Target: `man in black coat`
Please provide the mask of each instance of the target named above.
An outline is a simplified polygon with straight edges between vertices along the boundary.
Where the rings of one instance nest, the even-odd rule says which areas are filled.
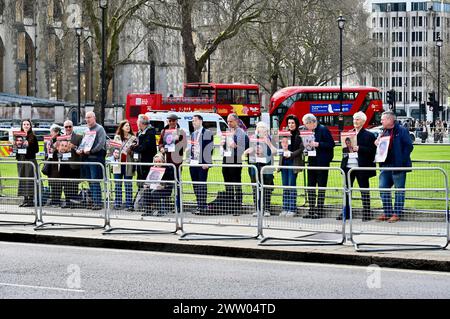
[[[376,138],[372,133],[364,129],[363,126],[368,117],[362,112],[358,112],[353,115],[354,130],[357,134],[357,146],[352,146],[352,150],[356,155],[351,156],[352,152],[344,152],[341,164],[341,169],[345,172],[347,187],[349,184],[353,187],[354,180],[357,179],[360,188],[369,188],[369,179],[374,176],[376,176],[376,170],[364,171],[355,171],[350,177],[350,181],[347,180],[347,174],[350,169],[354,167],[376,167],[374,160],[376,152],[376,147],[374,143]],[[370,191],[361,191],[362,202],[363,206],[363,214],[362,221],[368,221],[372,219],[372,216],[370,210]],[[347,195],[346,204],[344,208],[344,213],[337,217],[337,220],[342,220],[342,218],[349,219],[350,215],[349,199]]]
[[[333,138],[328,128],[318,123],[317,118],[312,114],[310,113],[303,116],[302,121],[307,130],[314,132],[314,141],[310,142],[309,145],[304,145],[308,156],[308,167],[312,167],[307,170],[308,174],[308,187],[326,187],[328,179],[328,170],[314,170],[313,167],[329,167],[334,155],[334,151],[333,149],[335,145]],[[307,193],[308,197],[309,211],[303,218],[315,219],[324,217],[323,206],[324,208],[325,194],[325,190],[319,190],[316,197],[316,190],[308,190]]]
[[[137,144],[133,144],[130,148],[134,153],[134,161],[142,163],[153,163],[153,158],[157,152],[155,133],[154,128],[150,124],[148,116],[140,114],[137,122],[139,129],[138,136],[138,140]],[[150,170],[150,166],[137,165],[137,180],[145,180]],[[139,185],[139,189],[143,186]]]
[[[190,172],[191,178],[193,182],[201,182],[203,183],[207,181],[208,172],[209,168],[207,164],[212,164],[212,154],[214,145],[213,142],[213,135],[211,131],[203,127],[203,119],[201,115],[194,115],[192,121],[194,130],[190,137],[190,148],[189,157],[191,165],[199,165],[204,164],[201,166],[190,166]],[[207,205],[206,201],[207,197],[207,184],[194,184],[193,186],[197,201],[197,208],[194,214],[202,214],[206,213]]]

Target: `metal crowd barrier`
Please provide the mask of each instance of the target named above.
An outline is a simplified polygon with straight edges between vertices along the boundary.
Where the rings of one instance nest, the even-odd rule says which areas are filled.
[[[257,206],[259,199],[259,179],[257,169],[255,165],[219,164],[199,165],[181,164],[180,169],[180,194],[182,198],[180,222],[182,233],[179,240],[188,240],[195,239],[204,240],[227,239],[254,239],[259,237]],[[202,169],[202,165],[208,167],[208,177],[206,182],[196,181],[191,180],[191,170]],[[236,177],[240,169],[242,183],[234,182],[224,182],[224,175]],[[219,233],[211,232],[211,225],[223,230]],[[250,181],[249,172],[254,176],[254,181]],[[209,231],[203,233],[204,226],[208,226]],[[239,235],[235,233],[238,228]]]
[[[107,163],[108,183],[110,192],[107,215],[107,223],[110,227],[103,232],[104,235],[109,234],[160,234],[177,233],[179,215],[177,205],[175,205],[178,192],[178,180],[176,176],[177,171],[174,164],[132,163]],[[109,178],[115,168],[125,169],[137,169],[148,168],[149,172],[146,179],[124,179],[123,175]],[[144,221],[151,224],[156,223],[160,226],[169,225],[170,228],[173,223],[173,229],[146,229],[131,227],[137,220],[140,224]],[[111,221],[121,220],[122,222],[129,222],[130,227],[115,227],[111,226]],[[164,179],[165,174],[168,174],[169,180]],[[152,168],[155,168],[154,174]]]
[[[0,226],[27,225],[36,225],[41,222],[37,203],[39,196],[37,184],[37,172],[35,163],[31,161],[18,161],[14,160],[6,161],[1,161],[0,170],[0,183],[1,187],[0,198],[0,215],[4,216],[6,220],[0,219]],[[27,216],[33,216],[34,221],[23,220]],[[18,177],[18,175],[28,175],[28,177]]]
[[[449,199],[448,176],[444,169],[440,168],[426,167],[421,168],[413,167],[411,168],[353,168],[348,172],[347,179],[353,173],[373,170],[395,174],[396,172],[407,171],[405,188],[390,188],[372,187],[372,185],[379,185],[379,176],[371,179],[371,185],[369,189],[365,188],[349,187],[350,223],[350,240],[353,244],[356,251],[416,250],[417,249],[445,249],[450,239],[449,234]],[[362,200],[364,192],[370,199],[369,217],[364,221],[360,220],[364,213],[367,215],[367,208],[365,213]],[[394,241],[384,242],[376,241],[379,235],[392,235]],[[400,220],[388,219],[395,213]],[[397,175],[394,179],[399,179],[402,175]],[[382,248],[369,248],[376,245]],[[362,195],[357,198],[354,193]],[[443,237],[446,240],[440,243]]]
[[[258,245],[273,246],[286,245],[288,241],[290,245],[339,245],[345,242],[345,222],[335,220],[343,211],[345,199],[345,178],[344,173],[340,168],[330,167],[306,167],[284,166],[266,166],[261,171],[261,179],[262,183],[261,192],[262,199],[261,226],[261,234],[263,238]],[[266,185],[262,175],[274,170],[280,171],[277,175],[283,174],[281,170],[288,172],[295,170],[302,170],[307,174],[306,184],[294,186],[283,186],[281,175],[275,179],[275,185]],[[318,175],[327,175],[327,187],[308,186],[308,181]],[[298,192],[307,193],[307,206],[298,205],[302,199],[298,197]],[[271,196],[271,203],[265,200],[266,196]],[[270,244],[269,241],[276,241]]]
[[[109,193],[107,187],[107,178],[104,165],[97,162],[44,161],[39,163],[39,187],[40,191],[39,206],[42,224],[38,225],[34,230],[59,229],[103,229],[108,226],[108,221],[106,216]],[[68,217],[82,219],[102,219],[102,225],[96,224],[70,223],[61,221]],[[101,172],[101,177],[93,179],[87,179],[85,177],[90,166],[98,167]],[[42,171],[46,165],[49,169],[46,177]],[[46,221],[48,216],[51,216],[53,221]],[[75,169],[80,166],[79,170]]]

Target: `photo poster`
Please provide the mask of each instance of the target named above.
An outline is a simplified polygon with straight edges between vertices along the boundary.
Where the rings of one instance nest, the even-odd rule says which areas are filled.
[[[165,167],[157,167],[153,166],[155,167],[151,167],[146,179],[147,181],[151,181],[151,183],[146,183],[148,184],[150,189],[156,189],[160,188],[161,184],[159,183],[155,183],[155,181],[161,181],[166,169]]]
[[[233,133],[230,131],[226,131],[222,133],[222,141],[224,142],[224,146],[222,147],[221,148],[222,156],[227,157],[231,156],[232,155],[232,151],[230,145],[232,141],[233,143]]]
[[[23,131],[13,131],[14,146],[14,150],[18,153],[16,154],[26,154],[27,150],[27,148],[24,144],[24,143],[26,140],[27,133]]]
[[[176,129],[166,129],[164,132],[164,146],[166,150],[167,148],[167,152],[174,152],[175,150],[175,146],[177,131]]]
[[[255,135],[252,135],[249,139],[250,143],[250,147],[254,150],[253,151],[249,156],[250,163],[251,162],[262,163],[266,163],[266,160],[265,155],[267,151],[266,150],[267,146],[264,138],[260,138]]]
[[[82,150],[84,151],[82,152],[90,152],[94,143],[96,136],[96,131],[87,131],[84,136],[80,145],[78,148]]]
[[[314,133],[313,131],[300,131],[300,135],[302,139],[303,144],[306,152],[311,152],[315,151],[315,147],[310,144],[314,142],[315,142],[315,138]]]
[[[377,163],[382,163],[386,160],[390,142],[390,136],[387,136],[379,138],[379,143],[376,150],[375,161]]]
[[[189,149],[188,158],[189,156],[190,162],[191,164],[195,164],[195,165],[199,164],[200,152],[200,145],[198,141],[196,140],[189,139],[188,142],[190,148]]]
[[[122,148],[121,153],[127,155],[128,153],[128,151],[133,143],[136,141],[136,137],[132,135],[127,141],[123,147]]]
[[[44,149],[46,150],[47,154],[51,155],[52,151],[53,153],[52,144],[52,136],[48,135],[43,137],[44,141]]]
[[[59,156],[64,160],[70,160],[71,156],[71,151],[69,147],[69,143],[71,139],[71,136],[69,135],[61,135],[57,137],[57,142],[58,156]]]
[[[342,132],[341,135],[341,144],[344,153],[352,153],[353,151],[353,147],[357,146],[357,133],[354,131],[350,131],[352,132]]]
[[[108,152],[114,161],[120,161],[120,152],[122,147],[122,143],[115,141],[109,141],[108,148]]]
[[[279,144],[278,151],[278,155],[282,155],[291,143],[291,132],[289,131],[283,130],[279,130],[278,133],[278,146]],[[284,143],[284,148],[283,146]]]

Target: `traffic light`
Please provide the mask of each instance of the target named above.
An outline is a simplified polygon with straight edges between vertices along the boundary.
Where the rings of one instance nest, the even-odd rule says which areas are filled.
[[[391,91],[387,91],[387,101],[390,107],[390,109],[394,109],[393,108],[395,104],[395,91],[393,90],[389,90]]]
[[[435,110],[434,109],[437,105],[436,97],[435,96],[435,92],[433,91],[429,93],[428,94],[428,100],[427,105],[429,106],[429,110],[431,111]]]
[[[422,114],[426,114],[426,112],[425,103],[421,103],[420,106],[420,113]]]

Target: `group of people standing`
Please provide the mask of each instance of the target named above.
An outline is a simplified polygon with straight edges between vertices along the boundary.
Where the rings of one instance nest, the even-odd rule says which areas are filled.
[[[115,188],[114,209],[134,210],[132,179],[136,172],[137,180],[146,180],[152,166],[161,166],[165,163],[174,164],[175,170],[166,168],[161,180],[166,181],[180,180],[179,170],[186,154],[190,164],[189,170],[192,181],[197,206],[193,213],[200,215],[211,214],[207,201],[207,181],[214,148],[213,133],[204,127],[202,115],[193,115],[193,131],[188,138],[185,132],[179,127],[177,114],[168,114],[168,125],[162,130],[158,145],[156,141],[156,133],[147,115],[141,114],[137,121],[139,130],[135,135],[129,122],[125,119],[119,125],[113,141],[120,144],[118,160],[122,165],[113,166]],[[297,215],[297,177],[305,165],[306,159],[308,164],[306,192],[309,210],[302,218],[317,219],[325,217],[324,204],[330,164],[333,158],[335,143],[328,128],[320,124],[314,114],[307,114],[302,118],[303,126],[294,114],[287,117],[287,134],[280,138],[281,151],[278,162],[283,186],[281,217],[293,217]],[[96,163],[104,164],[107,151],[106,133],[103,127],[97,123],[94,112],[88,112],[86,116],[87,130],[95,133],[95,139],[89,151],[82,147],[82,136],[73,132],[73,122],[64,121],[64,134],[62,139],[61,128],[55,125],[51,129],[51,136],[45,146],[45,160],[59,162],[47,166],[44,173],[53,179],[50,184],[51,194],[50,205],[72,208],[77,200],[80,177],[89,180],[92,204],[89,208],[96,210],[101,209],[103,205],[99,180],[103,179],[102,166]],[[222,175],[226,184],[224,197],[236,214],[242,213],[242,159],[247,156],[250,166],[248,172],[252,183],[256,183],[257,176],[262,176],[264,185],[274,185],[274,171],[263,167],[273,164],[275,155],[280,151],[275,145],[264,122],[257,123],[255,134],[249,137],[237,114],[231,114],[226,118],[230,129],[223,137],[221,143],[221,152],[223,156]],[[387,157],[380,167],[411,167],[410,154],[413,148],[407,129],[397,123],[394,112],[387,111],[382,114],[383,132],[380,137],[388,136],[390,141]],[[362,111],[353,115],[353,130],[357,135],[357,144],[344,152],[341,167],[346,174],[353,167],[375,167],[374,159],[379,139],[363,128],[366,118]],[[32,131],[31,121],[25,119],[21,124],[21,130],[26,133],[25,143],[27,148],[25,153],[17,154],[19,177],[33,177],[33,170],[21,161],[31,161],[37,166],[38,141]],[[356,179],[362,191],[363,222],[373,219],[370,206],[369,179],[377,174],[375,170],[355,171],[346,183],[351,186]],[[146,183],[139,183],[139,190],[143,190],[144,216],[166,214],[160,211],[152,212],[150,208],[154,202],[171,195],[174,183],[167,183],[151,190]],[[389,191],[381,191],[384,213],[376,220],[394,222],[399,220],[404,206],[404,192],[396,191],[394,207]],[[406,171],[382,170],[380,176],[380,188],[405,188]],[[22,181],[24,187],[19,187],[19,196],[25,197],[21,206],[33,206],[34,190],[32,182]],[[271,216],[271,200],[273,188],[267,187],[263,191],[264,217]],[[337,220],[349,219],[348,197],[342,213]],[[306,144],[302,138],[302,131],[309,132],[315,137]],[[253,193],[255,205],[260,210],[260,202],[254,186]],[[181,200],[178,194],[175,205],[180,208]],[[125,203],[123,204],[122,183],[125,187]],[[65,182],[57,182],[54,178],[64,178]],[[65,161],[71,165],[61,165]],[[357,156],[348,156],[355,152]],[[65,200],[61,200],[63,191]]]

